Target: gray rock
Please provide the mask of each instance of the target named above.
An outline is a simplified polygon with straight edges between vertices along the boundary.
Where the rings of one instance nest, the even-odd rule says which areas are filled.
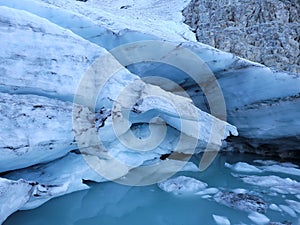
[[[267,205],[263,199],[255,195],[250,194],[246,193],[223,192],[218,192],[214,197],[215,200],[219,203],[235,209],[237,209],[248,212],[251,212],[266,213],[267,207]]]
[[[216,1],[204,0],[192,0],[188,7],[183,12],[186,18],[185,22],[193,28],[199,41],[225,51],[230,52],[244,58],[278,69],[296,73],[300,73],[300,5],[298,0],[281,0],[251,1],[243,0],[239,1],[235,0],[220,0]]]

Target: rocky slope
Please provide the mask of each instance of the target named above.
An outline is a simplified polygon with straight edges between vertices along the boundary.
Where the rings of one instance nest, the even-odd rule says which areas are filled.
[[[251,1],[245,0],[239,1],[224,0],[212,1],[192,0],[187,8],[182,12],[186,16],[185,22],[191,26],[196,34],[197,40],[201,42],[222,50],[256,62],[258,62],[270,67],[295,73],[300,73],[300,4],[298,0],[279,0]]]

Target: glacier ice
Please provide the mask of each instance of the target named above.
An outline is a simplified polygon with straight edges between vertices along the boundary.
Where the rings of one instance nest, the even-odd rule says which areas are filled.
[[[3,178],[0,178],[0,224],[2,224],[7,217],[11,214],[16,211],[21,207],[29,200],[30,194],[29,194],[32,190],[32,185],[23,180],[15,181],[8,180]]]
[[[1,112],[0,163],[0,172],[21,169],[4,174],[10,181],[1,181],[0,188],[15,184],[21,188],[16,190],[16,196],[23,196],[11,209],[7,209],[7,204],[3,204],[3,218],[20,208],[27,209],[37,207],[52,198],[79,190],[88,188],[84,181],[103,182],[107,180],[89,167],[77,150],[72,129],[72,103],[76,89],[82,76],[98,58],[110,54],[106,51],[123,44],[143,40],[167,40],[190,50],[204,61],[216,77],[223,93],[227,109],[228,121],[236,126],[240,132],[240,137],[231,139],[227,144],[227,150],[231,149],[264,151],[268,154],[277,151],[284,156],[286,150],[299,150],[299,76],[270,70],[263,66],[234,56],[196,42],[193,34],[182,21],[181,11],[188,2],[184,0],[168,2],[163,2],[153,7],[158,1],[142,1],[134,7],[130,5],[124,9],[124,0],[114,1],[113,8],[110,1],[103,1],[101,8],[98,1],[89,1],[85,4],[71,0],[62,1],[54,0],[12,0],[8,1],[0,0],[0,34],[4,41],[0,41],[0,108]],[[205,95],[199,87],[187,74],[175,68],[157,63],[141,63],[125,67],[120,66],[120,70],[109,81],[97,101],[97,113],[80,107],[80,112],[84,111],[96,116],[97,121],[87,124],[80,130],[81,134],[87,133],[96,126],[106,148],[110,149],[109,153],[95,154],[94,148],[87,148],[82,152],[91,160],[104,165],[115,166],[114,162],[106,159],[110,155],[125,165],[114,178],[126,180],[127,172],[138,173],[135,168],[161,163],[164,167],[163,173],[192,170],[196,171],[195,167],[182,161],[171,158],[180,132],[180,118],[171,105],[160,99],[149,97],[149,93],[154,91],[174,102],[180,102],[182,109],[186,114],[184,119],[189,120],[188,109],[196,110],[198,121],[190,121],[192,129],[185,130],[184,135],[198,142],[196,152],[202,152],[208,142],[210,129],[214,121],[226,127],[226,133],[213,144],[219,147],[220,141],[231,135],[237,135],[236,128],[204,112],[210,112]],[[137,152],[126,148],[114,138],[112,116],[109,108],[117,98],[116,90],[121,90],[134,81],[138,81],[140,96],[136,93],[136,87],[129,90],[136,99],[143,97],[147,99],[138,103],[131,114],[131,120],[128,127],[122,131],[124,135],[133,132],[137,137],[145,138],[149,131],[149,118],[159,115],[167,122],[167,136],[161,146],[146,153]],[[269,187],[273,192],[299,194],[299,185],[296,181],[273,176],[242,176],[242,181],[258,186]],[[276,172],[280,170],[289,175],[299,175],[299,168],[280,164],[257,167],[243,163],[226,165],[237,172]],[[194,107],[188,99],[184,98],[181,90],[177,90],[175,85],[167,83],[161,85],[162,89],[144,82],[139,78],[154,74],[167,78],[181,85],[194,100],[198,108]],[[183,190],[172,190],[177,193],[190,192],[209,198],[220,191],[216,188],[201,188],[192,182],[191,187],[182,186]],[[190,142],[186,141],[179,153],[190,153]],[[250,219],[264,223],[266,219],[257,214],[251,214]],[[137,18],[133,15],[142,9],[145,13]],[[294,202],[287,202],[291,208],[299,206]],[[156,175],[157,170],[152,169],[150,176]],[[247,193],[234,193],[227,196],[240,195]],[[194,130],[200,130],[200,135],[195,135]],[[10,192],[4,192],[6,199]],[[123,101],[120,106],[127,106]],[[99,161],[98,156],[105,158]],[[23,193],[29,188],[28,194]],[[155,126],[162,126],[157,122]]]
[[[1,62],[0,70],[2,75],[0,78],[0,91],[13,94],[32,94],[44,96],[72,102],[79,80],[94,60],[107,52],[102,48],[97,46],[89,42],[74,34],[70,31],[62,28],[55,24],[51,23],[45,19],[24,11],[1,6],[1,12],[0,19],[2,26],[0,32],[3,40],[7,40],[0,43],[2,51],[0,52]],[[39,40],[34,42],[31,40]]]
[[[77,149],[72,133],[72,124],[70,118],[72,110],[72,103],[61,101],[57,99],[49,98],[43,96],[0,93],[0,120],[2,124],[1,128],[0,145],[0,172],[23,168],[43,162],[47,162],[65,155],[72,150]]]
[[[21,168],[63,156],[70,150],[74,149],[73,142],[71,122],[70,103],[76,90],[77,85],[88,66],[92,63],[95,58],[107,53],[103,48],[96,46],[57,26],[41,18],[25,12],[5,7],[1,7],[1,19],[7,21],[12,21],[5,25],[14,31],[8,32],[5,29],[1,31],[4,37],[9,38],[12,34],[16,35],[15,42],[9,42],[1,47],[8,51],[1,51],[3,58],[7,58],[2,66],[3,76],[1,76],[2,91],[11,94],[18,94],[19,101],[31,95],[44,96],[44,102],[49,97],[49,103],[56,104],[58,108],[52,110],[59,110],[59,105],[62,105],[60,111],[64,111],[64,115],[60,115],[59,118],[53,117],[53,113],[47,111],[49,107],[43,108],[44,103],[39,103],[41,97],[33,96],[29,101],[36,102],[31,106],[24,106],[23,110],[26,116],[20,115],[20,121],[24,117],[25,120],[18,123],[22,126],[17,130],[18,124],[10,125],[10,130],[16,129],[15,132],[23,132],[23,142],[19,144],[15,142],[15,146],[3,145],[3,148],[11,154],[12,149],[18,149],[15,154],[23,152],[23,159],[31,154],[32,148],[40,148],[42,156],[38,157],[34,160],[29,162],[25,160],[18,162],[17,158],[11,158],[14,162],[6,165],[1,171],[13,169]],[[138,77],[123,69],[108,82],[104,93],[98,102],[112,101],[104,99],[115,99],[117,95],[115,91],[127,85],[138,78]],[[14,119],[15,114],[22,108],[15,108],[15,111],[8,112],[6,118]],[[168,123],[172,123],[173,127],[178,128],[175,118],[169,117],[165,114]],[[155,109],[149,102],[147,106],[147,100],[139,107],[146,107],[144,111]],[[40,130],[34,130],[36,126],[28,127],[31,120],[35,120],[36,124],[39,124]],[[31,108],[35,109],[32,115],[34,118],[27,117],[25,111],[31,110]],[[206,123],[211,119],[209,115],[201,112],[201,118],[206,118]],[[157,110],[170,112],[163,103]],[[49,151],[45,155],[42,150],[44,145],[49,149],[55,151]],[[15,51],[21,48],[25,49],[20,56]],[[33,37],[38,38],[39,42],[35,43],[30,42]],[[207,134],[208,126],[207,128],[205,123],[203,134]],[[180,100],[179,96],[173,95],[174,101]],[[14,141],[6,137],[6,143]],[[50,135],[43,137],[41,131]],[[233,133],[236,133],[233,127],[229,128]],[[22,38],[22,42],[17,42],[18,38]],[[42,119],[48,121],[48,123],[42,123]],[[54,124],[57,124],[57,131],[55,131]],[[5,154],[0,156],[5,161]],[[187,100],[184,104],[190,104]],[[203,140],[208,139],[204,135]],[[143,160],[137,163],[140,165]],[[71,75],[68,71],[73,71]],[[155,89],[156,93],[160,89]],[[165,153],[170,153],[170,149]],[[148,84],[147,88],[151,91]],[[23,60],[17,60],[23,57]],[[56,43],[54,47],[52,43]],[[26,72],[26,76],[22,75]],[[40,126],[44,124],[44,128]],[[56,155],[56,151],[60,151]],[[51,100],[54,98],[58,100]],[[53,120],[49,119],[50,116]]]
[[[25,209],[30,209],[35,208],[39,206],[52,198],[79,190],[83,190],[89,187],[83,182],[84,180],[88,181],[103,182],[107,180],[103,178],[87,165],[85,161],[81,155],[74,153],[70,153],[64,157],[51,162],[50,163],[42,164],[27,168],[11,172],[5,175],[6,178],[12,180],[17,180],[21,178],[28,181],[33,182],[37,182],[42,185],[49,185],[53,187],[57,187],[55,192],[51,189],[42,191],[36,190],[37,192],[30,195],[30,199],[20,208]]]
[[[0,178],[0,219],[0,224],[11,214],[21,208],[26,207],[26,204],[31,201],[32,198],[38,198],[41,196],[45,197],[52,198],[52,196],[57,196],[60,194],[65,193],[66,189],[67,189],[67,185],[49,185],[41,184],[37,182],[33,182],[27,181],[23,179],[15,180],[17,181],[3,178]]]
[[[198,141],[197,152],[202,151],[208,143],[210,128],[214,122],[225,125],[225,133],[211,143],[219,147],[221,141],[231,134],[237,135],[236,128],[196,108],[187,98],[172,94],[158,87],[145,83],[137,76],[131,73],[120,65],[120,70],[107,82],[104,90],[97,100],[97,110],[96,117],[100,123],[93,120],[77,131],[82,135],[97,127],[106,147],[112,151],[108,152],[102,151],[99,157],[90,146],[82,152],[85,157],[85,161],[78,152],[73,133],[72,121],[82,119],[71,114],[75,106],[79,113],[86,112],[93,116],[96,114],[86,107],[73,105],[72,101],[81,77],[96,59],[105,55],[109,54],[105,49],[81,38],[70,31],[54,24],[48,20],[22,10],[0,6],[1,35],[7,40],[13,37],[12,41],[7,42],[1,42],[1,58],[3,62],[0,67],[2,74],[0,78],[0,105],[3,112],[0,117],[3,124],[1,132],[5,134],[0,138],[1,160],[0,172],[19,169],[5,174],[6,178],[13,180],[23,179],[34,184],[34,190],[26,196],[27,200],[16,209],[29,209],[37,207],[50,199],[61,195],[88,188],[84,181],[105,182],[106,178],[98,174],[85,163],[87,159],[108,167],[106,173],[115,166],[114,162],[105,158],[109,156],[121,161],[125,166],[115,175],[114,179],[128,179],[127,173],[132,170],[134,175],[136,167],[149,164],[162,163],[161,173],[171,174],[177,171],[195,169],[191,167],[184,167],[187,162],[171,159],[163,160],[159,158],[163,155],[172,154],[177,142],[176,138],[180,129],[180,118],[170,104],[166,104],[163,98],[151,98],[150,93],[157,93],[174,103],[180,105],[180,110],[184,112],[183,117],[191,127],[183,132],[189,141],[183,143],[179,153],[192,154],[190,141]],[[131,124],[135,130],[136,135],[146,135],[148,127],[134,124],[148,123],[150,118],[158,114],[166,121],[169,134],[161,146],[151,151],[143,153],[130,150],[121,145],[113,135],[112,118],[109,108],[117,98],[116,90],[121,90],[134,81],[140,83],[128,92],[137,99],[146,98],[137,105],[132,115]],[[189,109],[196,112],[197,120],[190,120]],[[128,126],[123,132],[129,132],[132,126]],[[122,101],[121,106],[127,108],[127,103]],[[158,169],[152,171],[150,175],[157,174]],[[33,44],[32,40],[39,40]],[[199,129],[200,133],[194,132]]]
[[[121,0],[115,3],[112,8],[110,3],[102,2],[102,8],[99,8],[98,1],[84,3],[69,1],[40,1],[26,0],[27,5],[14,0],[12,1],[0,1],[1,4],[25,10],[46,18],[62,27],[69,29],[80,36],[107,49],[115,47],[121,44],[142,40],[164,39],[173,41],[191,50],[201,58],[215,74],[222,89],[226,103],[228,117],[228,121],[237,126],[240,131],[240,138],[233,138],[226,148],[242,151],[253,151],[266,154],[279,154],[283,157],[291,156],[287,151],[297,151],[299,139],[297,138],[299,121],[298,122],[299,89],[300,83],[298,75],[274,71],[259,64],[248,61],[220,51],[200,43],[191,42],[192,38],[181,38],[186,34],[190,33],[182,23],[182,16],[180,12],[187,3],[183,1],[172,2],[173,6],[172,10],[168,10],[168,14],[161,14],[161,10],[168,8],[169,4],[160,3],[158,7],[151,7],[155,2],[147,1],[123,10],[122,6],[127,4]],[[147,64],[129,66],[130,71],[141,76],[157,74],[173,80],[180,83],[194,99],[202,110],[209,111],[205,96],[199,88],[186,74],[165,65]],[[172,17],[176,22],[176,26],[171,25],[161,26],[150,30],[148,25],[154,22],[148,18],[148,14],[155,16],[157,20],[164,21],[166,17]],[[123,18],[131,16],[142,8],[144,12],[139,19],[132,18],[129,25]],[[168,86],[168,90],[178,94],[173,88]],[[167,30],[167,27],[172,27],[173,31]],[[122,16],[116,18],[115,13]],[[96,9],[91,9],[92,4]]]

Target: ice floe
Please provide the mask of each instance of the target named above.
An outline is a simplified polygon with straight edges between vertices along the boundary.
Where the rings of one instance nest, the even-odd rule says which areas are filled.
[[[236,172],[243,173],[255,173],[270,172],[281,173],[291,175],[300,176],[300,170],[297,165],[290,163],[280,163],[275,161],[267,160],[266,161],[260,160],[256,160],[253,162],[258,163],[263,165],[251,165],[248,163],[244,162],[240,162],[233,164],[232,164],[225,162],[225,166]]]
[[[277,206],[277,205],[273,203],[269,205],[269,208],[272,210],[281,212],[282,210],[283,209],[279,209],[281,208]]]
[[[213,215],[213,219],[215,220],[216,224],[221,225],[229,225],[231,224],[228,218],[223,216],[215,215]]]
[[[289,206],[280,204],[279,207],[285,212],[291,216],[296,218],[297,216],[294,210],[290,207]]]
[[[207,188],[207,184],[205,183],[190,177],[183,176],[179,176],[179,177],[172,178],[162,182],[158,184],[158,187],[164,191],[173,193],[178,195],[179,194],[194,194]]]
[[[270,219],[264,215],[260,213],[256,212],[252,212],[252,213],[248,215],[248,218],[254,222],[255,223],[259,225],[264,225],[269,223],[270,221]]]
[[[234,171],[238,172],[253,173],[260,173],[263,171],[258,168],[254,166],[244,162],[239,162],[237,163],[232,165],[228,163],[225,163],[225,166],[233,170]]]
[[[271,192],[276,192],[282,194],[299,194],[300,192],[300,184],[298,181],[288,178],[283,178],[276,176],[272,175],[268,176],[260,176],[253,175],[249,176],[241,176],[240,178],[246,183],[251,184],[256,186],[268,188],[268,192],[273,193]]]
[[[286,199],[286,201],[291,208],[296,212],[300,214],[300,202],[292,200]]]

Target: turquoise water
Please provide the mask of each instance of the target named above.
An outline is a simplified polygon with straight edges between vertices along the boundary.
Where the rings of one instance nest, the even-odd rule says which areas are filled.
[[[51,200],[39,208],[27,211],[23,211],[17,212],[8,218],[4,225],[95,225],[185,225],[216,225],[212,215],[217,215],[226,217],[230,220],[231,224],[256,224],[248,218],[249,212],[245,212],[240,210],[231,208],[218,203],[212,198],[204,198],[198,195],[175,195],[171,193],[167,193],[159,189],[157,185],[141,187],[129,187],[110,182],[109,183],[91,184],[91,189],[74,193]],[[247,184],[240,179],[232,175],[237,173],[224,166],[224,162],[233,163],[241,161],[253,164],[253,160],[258,158],[251,155],[228,155],[219,155],[212,165],[205,172],[180,172],[175,176],[182,175],[190,176],[205,182],[211,187],[215,187],[222,191],[229,191],[238,188],[242,188],[261,197],[269,204],[273,203],[286,205],[285,199],[293,200],[300,202],[296,194],[270,194],[270,189]],[[298,225],[300,216],[296,211],[296,217],[283,211],[279,212],[268,209],[266,215],[272,222],[278,222],[289,221],[293,224]],[[263,176],[273,175],[284,178],[288,177],[296,181],[300,182],[300,177],[296,175],[290,175],[285,173],[263,172]]]

